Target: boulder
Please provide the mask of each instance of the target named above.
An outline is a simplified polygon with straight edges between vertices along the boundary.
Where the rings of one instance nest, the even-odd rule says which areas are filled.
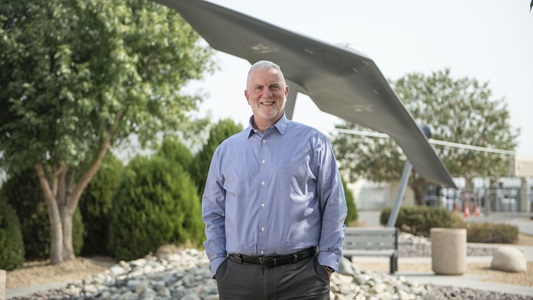
[[[491,264],[491,268],[497,270],[509,272],[527,272],[527,261],[523,252],[518,249],[514,247],[507,246],[505,247],[499,247],[494,254]]]

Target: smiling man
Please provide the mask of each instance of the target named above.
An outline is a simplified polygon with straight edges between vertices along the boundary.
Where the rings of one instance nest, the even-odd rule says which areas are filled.
[[[224,141],[217,149],[213,156],[202,201],[203,219],[206,225],[206,241],[204,245],[211,264],[212,274],[217,281],[220,299],[329,299],[330,274],[337,269],[341,256],[345,228],[344,223],[347,211],[343,188],[333,151],[325,135],[308,126],[288,120],[283,112],[289,90],[280,67],[270,61],[259,61],[252,66],[248,74],[245,96],[253,112],[248,128]]]

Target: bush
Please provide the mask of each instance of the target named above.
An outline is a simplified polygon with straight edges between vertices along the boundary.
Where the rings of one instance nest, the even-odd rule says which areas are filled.
[[[504,224],[472,222],[467,224],[467,242],[488,243],[503,243],[510,244],[518,242],[519,231],[518,227],[513,225],[505,224]]]
[[[188,174],[180,164],[156,156],[151,159],[140,157],[134,158],[126,169],[123,182],[118,192],[110,213],[109,249],[116,259],[123,260],[132,260],[156,251],[159,246],[166,244],[182,244],[190,242],[194,245],[200,245],[205,239],[203,232],[204,226],[201,219],[201,208],[196,186]]]
[[[169,136],[171,137],[166,137],[156,153],[156,155],[171,161],[176,162],[182,165],[184,169],[188,172],[192,171],[194,161],[193,156],[190,150],[184,145],[180,142],[178,138]]]
[[[467,228],[467,224],[464,219],[461,213],[455,211],[451,213],[452,225],[451,227],[454,228]]]
[[[24,245],[19,221],[14,210],[11,206],[1,199],[0,200],[0,269],[11,270],[21,267],[24,262]]]
[[[197,183],[199,196],[202,196],[204,192],[207,177],[212,157],[216,149],[224,140],[237,133],[243,130],[242,126],[235,124],[233,120],[229,119],[224,119],[212,126],[209,135],[207,142],[203,146],[201,151],[195,155],[192,167],[191,175],[195,182]]]
[[[416,206],[412,206],[410,207],[401,207],[395,224],[401,231],[413,234],[413,235],[429,237],[431,228],[451,228],[453,224],[452,219],[451,212],[443,208],[438,207]],[[391,212],[391,208],[385,208],[380,215],[380,222],[382,225],[386,225],[388,221]]]
[[[344,179],[342,179],[342,182],[345,194],[347,209],[348,207],[347,216],[345,222],[345,223],[348,227],[349,223],[359,220],[358,219],[358,213],[356,205],[353,194],[347,187],[346,183]]]
[[[21,227],[23,238],[26,259],[45,259],[49,257],[50,253],[50,226],[46,204],[36,175],[34,169],[29,169],[12,176],[2,185],[2,191],[7,201],[14,209],[21,223]],[[80,255],[85,232],[81,214],[78,208],[73,217],[73,246],[75,255]]]
[[[82,253],[85,255],[109,255],[106,242],[108,240],[109,224],[109,213],[111,209],[113,200],[121,184],[124,168],[121,160],[115,157],[112,153],[108,153],[104,159],[100,169],[89,183],[80,200],[79,205],[86,231],[86,236],[83,245]]]

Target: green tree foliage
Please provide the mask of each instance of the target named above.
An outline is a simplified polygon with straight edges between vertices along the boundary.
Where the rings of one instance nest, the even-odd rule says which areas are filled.
[[[416,73],[408,74],[391,85],[417,123],[431,125],[434,130],[433,139],[513,151],[517,144],[518,130],[511,128],[509,111],[503,99],[495,99],[487,83],[481,84],[477,80],[469,78],[452,79],[449,68],[427,75]],[[400,178],[405,161],[405,157],[393,140],[355,135],[339,134],[333,138],[333,145],[342,169],[350,174],[350,179],[364,178],[377,182],[384,182]],[[503,155],[449,147],[437,146],[436,151],[452,175],[456,177],[474,178],[478,176],[485,177],[497,177],[507,174],[509,167],[509,158]],[[429,181],[413,170],[408,184],[413,190],[418,204],[423,204]],[[355,124],[347,122],[338,128],[367,130]]]
[[[199,79],[206,73],[213,70],[212,50],[199,40],[199,35],[173,10],[146,0],[89,1],[81,0],[0,1],[0,101],[0,167],[12,174],[31,167],[36,170],[50,217],[51,227],[51,260],[54,264],[74,257],[72,245],[72,218],[82,193],[99,168],[104,157],[110,146],[125,141],[129,135],[136,134],[143,146],[153,140],[159,132],[185,130],[191,122],[189,112],[197,108],[201,97],[180,93],[181,88],[190,80]]]
[[[196,186],[188,174],[180,164],[157,156],[150,159],[138,156],[131,161],[126,169],[123,183],[112,206],[108,247],[114,257],[121,260],[129,260],[141,257],[151,252],[155,252],[160,245],[167,244],[187,244],[200,245],[205,239],[203,231],[204,226],[201,217],[201,208]]]
[[[22,266],[24,259],[24,246],[19,220],[13,208],[2,199],[0,197],[0,269],[7,270],[12,270]]]
[[[160,147],[156,153],[156,155],[168,160],[174,162],[181,164],[184,169],[188,172],[191,170],[193,162],[193,156],[190,150],[184,145],[180,142],[178,138],[170,136],[164,139]]]
[[[43,199],[43,195],[39,185],[37,176],[34,170],[28,169],[12,176],[2,185],[1,192],[8,204],[12,206],[20,220],[26,259],[46,259],[50,254],[50,225],[46,205]],[[80,212],[76,211],[73,218],[73,247],[75,255],[79,255],[83,246],[85,233],[85,229]]]
[[[345,224],[348,225],[350,223],[358,220],[358,213],[355,200],[353,194],[350,189],[348,189],[346,182],[343,178],[342,182],[345,194],[346,204],[348,209],[347,216],[345,220]]]
[[[210,127],[209,136],[206,143],[203,145],[202,149],[194,158],[194,163],[191,174],[198,186],[199,191],[199,195],[203,195],[210,165],[212,157],[217,147],[227,138],[243,130],[242,126],[236,124],[230,119],[223,119]]]
[[[82,214],[86,231],[86,235],[82,252],[87,255],[108,255],[107,245],[109,226],[109,215],[113,201],[122,181],[124,167],[123,162],[111,153],[108,153],[105,158],[99,171],[91,181],[82,196],[80,201],[79,208]]]

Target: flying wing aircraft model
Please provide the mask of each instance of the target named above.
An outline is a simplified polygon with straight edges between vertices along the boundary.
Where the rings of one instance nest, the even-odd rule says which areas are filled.
[[[284,29],[243,14],[203,0],[151,0],[176,10],[213,48],[244,59],[253,64],[259,60],[270,60],[280,65],[289,84],[290,93],[295,98],[295,92],[306,94],[314,101],[320,110],[380,132],[386,133],[397,142],[416,171],[423,176],[446,186],[456,187],[448,171],[429,143],[426,137],[390,86],[372,59],[357,50],[325,43]]]

